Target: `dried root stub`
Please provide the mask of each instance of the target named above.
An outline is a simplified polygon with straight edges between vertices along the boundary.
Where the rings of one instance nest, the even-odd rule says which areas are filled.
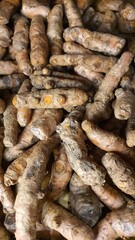
[[[60,199],[59,198],[64,190],[66,189],[67,185],[69,182],[72,174],[72,170],[68,161],[68,160],[65,149],[63,146],[59,149],[55,149],[54,152],[54,154],[55,160],[52,166],[51,175],[51,176],[48,187],[47,186],[46,195],[47,199],[54,200]]]
[[[60,54],[62,54],[63,50],[62,48],[63,42],[62,36],[63,30],[63,7],[60,3],[59,5],[55,5],[50,12],[48,16],[48,20],[47,35],[49,42],[51,55]]]
[[[102,212],[102,208],[103,206],[100,202],[99,200],[89,186],[84,184],[78,176],[78,175],[74,173],[70,181],[70,203],[72,211],[73,215],[74,214],[84,222],[90,226],[91,227],[93,227],[98,221],[101,216]]]
[[[32,122],[30,127],[31,131],[35,136],[41,140],[43,140],[47,139],[55,132],[56,128],[56,127],[60,122],[62,118],[63,114],[63,113],[62,109],[45,109],[43,114],[40,118],[35,121]]]
[[[102,159],[102,163],[106,169],[109,175],[116,186],[121,190],[127,194],[132,195],[130,196],[135,197],[135,172],[131,166],[125,161],[119,157],[119,156],[114,153],[106,153],[103,157]]]
[[[0,22],[1,26],[3,24],[7,24],[12,16],[16,11],[19,7],[21,3],[21,1],[19,0],[2,0],[0,3]]]
[[[64,32],[64,37],[65,41],[74,41],[84,46],[84,47],[94,51],[102,52],[103,53],[109,55],[117,56],[121,51],[125,44],[125,40],[121,38],[114,35],[108,34],[106,33],[92,32],[84,28],[75,27],[73,28],[67,28]]]
[[[98,240],[113,240],[119,237],[124,239],[125,238],[130,238],[130,237],[134,239],[135,233],[135,227],[134,229],[135,221],[135,202],[130,200],[126,206],[118,210],[112,211],[112,212],[107,214],[104,219],[99,222],[95,229],[95,239]]]
[[[32,0],[34,1],[28,0],[22,0],[22,9],[21,11],[23,15],[31,19],[35,16],[37,15],[41,15],[44,19],[46,19],[50,10],[49,7],[44,4],[45,1],[37,0]]]
[[[94,235],[92,230],[88,225],[84,223],[75,216],[63,208],[53,203],[49,202],[45,202],[44,206],[43,207],[42,218],[42,222],[44,226],[47,226],[57,231],[63,235],[67,240],[84,240],[84,236],[85,238],[85,240],[95,240]]]
[[[32,92],[28,93],[18,94],[13,98],[13,105],[18,108],[23,107],[34,109],[37,108],[41,109],[42,108],[58,108],[56,109],[62,108],[66,108],[73,107],[77,106],[82,105],[86,102],[88,98],[86,93],[83,91],[77,88],[74,88],[70,89],[60,89],[44,90]]]
[[[23,175],[20,180],[19,183],[19,189],[16,197],[15,204],[15,208],[16,228],[15,235],[17,240],[26,239],[35,239],[36,237],[36,225],[38,209],[38,199],[43,197],[43,195],[40,191],[40,189],[43,177],[46,170],[46,166],[49,160],[50,153],[51,153],[53,149],[57,147],[59,143],[59,139],[57,135],[53,135],[48,141],[40,141],[33,150],[31,154],[28,156],[26,169],[24,171]]]
[[[69,26],[70,27],[82,27],[83,25],[79,11],[79,10],[75,4],[73,0],[63,0],[65,11],[66,16],[68,20]]]
[[[28,19],[23,16],[20,16],[15,19],[14,35],[13,38],[13,46],[15,53],[16,60],[20,69],[25,75],[29,75],[32,73],[32,69],[31,67],[29,58],[28,53],[29,35],[29,24]]]
[[[38,15],[39,16],[34,16],[31,21],[30,30],[30,42],[31,48],[30,55],[30,59],[32,66],[36,69],[40,69],[47,65],[48,61],[48,57],[49,51],[48,40],[45,31],[45,26],[43,17]]]
[[[124,52],[119,59],[116,64],[114,64],[110,70],[111,71],[108,71],[99,87],[99,88],[94,97],[94,103],[88,103],[86,107],[86,118],[93,121],[98,121],[102,119],[108,119],[110,116],[111,111],[110,110],[109,104],[113,97],[113,93],[114,91],[117,87],[121,79],[124,75],[129,69],[129,67],[133,59],[133,54],[129,52]]]

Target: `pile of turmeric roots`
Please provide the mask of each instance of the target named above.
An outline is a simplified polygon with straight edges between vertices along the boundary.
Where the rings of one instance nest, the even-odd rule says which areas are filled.
[[[0,240],[98,240],[135,239],[135,0],[0,0],[0,164]]]

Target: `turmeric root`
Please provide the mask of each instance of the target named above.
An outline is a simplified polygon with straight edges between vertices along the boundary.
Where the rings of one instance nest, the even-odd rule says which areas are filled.
[[[119,83],[124,74],[127,72],[132,61],[133,57],[133,55],[129,52],[124,52],[121,56],[117,63],[113,66],[112,67],[108,72],[99,87],[99,88],[94,97],[94,103],[88,103],[86,107],[86,118],[91,120],[93,121],[97,121],[103,119],[108,119],[110,116],[110,110],[109,105],[108,107],[110,101],[113,97],[113,92]]]
[[[78,54],[65,54],[61,55],[53,55],[50,59],[50,63],[54,66],[75,66],[79,64],[84,64],[89,67],[92,71],[98,72],[102,72],[104,73],[108,72],[111,68],[116,62],[116,58],[114,57],[109,57],[101,55],[97,55],[85,54],[86,55]]]
[[[2,0],[0,3],[0,22],[1,26],[3,24],[7,24],[12,16],[16,11],[19,7],[21,2],[20,0]]]
[[[94,1],[92,0],[76,0],[76,2],[77,6],[81,12],[84,12],[90,5],[91,7],[92,2]]]
[[[88,49],[87,49],[79,44],[76,43],[72,41],[68,41],[63,44],[63,49],[65,53],[70,54],[92,54],[92,52]]]
[[[15,22],[14,32],[13,41],[13,47],[16,54],[16,60],[21,71],[26,75],[30,75],[32,73],[32,69],[30,63],[28,53],[29,35],[29,24],[27,18],[23,17],[25,16],[20,16],[19,18],[18,16]]]
[[[5,48],[0,46],[0,60],[3,59],[3,58],[5,54],[7,49]]]
[[[48,187],[46,193],[47,199],[56,200],[61,196],[62,191],[66,189],[66,187],[70,180],[72,172],[72,170],[69,164],[65,150],[65,149],[63,146],[59,149],[61,150],[56,150],[54,151],[55,161],[53,164],[51,172],[51,176]]]
[[[35,16],[37,15],[41,15],[44,19],[46,19],[50,10],[48,6],[45,6],[44,1],[40,0],[32,0],[34,1],[28,0],[22,0],[22,9],[21,11],[23,15],[31,19]]]
[[[116,30],[115,29],[117,22],[117,20],[114,12],[109,10],[109,11],[106,12],[104,16],[103,21],[100,26],[97,30],[97,31],[107,33],[112,33]]]
[[[21,74],[14,74],[5,76],[0,78],[0,89],[9,89],[7,88],[11,89],[14,88],[18,88],[21,84],[23,81],[25,77],[24,75],[20,73]]]
[[[105,176],[106,174],[103,168],[94,161],[89,158],[88,157],[88,152],[84,141],[84,137],[83,132],[79,123],[76,119],[76,116],[72,116],[73,113],[74,115],[74,109],[69,115],[61,124],[57,126],[56,131],[58,134],[59,132],[60,137],[63,142],[70,165],[72,169],[76,172],[83,182],[87,185],[94,185],[99,184],[103,185],[105,181]],[[76,115],[77,114],[77,110],[75,110]],[[79,111],[78,109],[78,113],[79,115]]]
[[[6,148],[4,152],[4,159],[8,161],[11,161],[19,156],[23,151],[31,146],[37,142],[38,142],[38,140],[33,134],[30,129],[32,122],[39,118],[43,113],[43,110],[35,110],[32,116],[32,118],[30,122],[24,129],[18,139],[18,143],[14,146],[10,148]]]
[[[134,93],[135,93],[135,74],[132,78],[128,76],[124,76],[121,81],[120,84],[120,85],[124,90],[128,90]]]
[[[44,206],[43,207],[42,218],[42,222],[44,226],[47,226],[57,231],[63,235],[67,240],[84,240],[84,236],[85,238],[85,240],[95,240],[93,232],[91,228],[76,217],[69,212],[63,208],[50,202],[45,202]]]
[[[122,33],[132,34],[135,33],[135,20],[129,21],[125,19],[118,15],[117,16],[117,24],[119,32]]]
[[[17,114],[17,110],[10,102],[6,109],[4,113],[4,128],[5,126],[4,133],[4,137],[3,142],[5,147],[13,147],[17,142],[18,136],[18,132],[19,128],[18,130]]]
[[[34,16],[31,22],[30,31],[30,40],[31,48],[30,55],[30,59],[32,66],[36,69],[40,69],[47,65],[48,60],[48,56],[49,52],[48,51],[49,47],[48,44],[48,40],[45,31],[45,27],[44,20],[42,16]]]
[[[50,49],[51,55],[60,54],[62,53],[62,49],[63,41],[62,37],[63,27],[63,21],[62,23],[63,17],[63,8],[61,4],[57,5],[55,5],[50,12],[48,16],[48,23],[47,34],[50,46]]]
[[[93,191],[97,196],[100,200],[102,202],[110,209],[113,210],[118,209],[125,205],[126,203],[125,199],[124,198],[120,192],[119,192],[111,186],[106,183],[103,185],[99,184],[91,186],[91,187]]]
[[[107,214],[99,223],[96,227],[95,232],[96,236],[95,237],[96,240],[100,240],[104,239],[105,240],[113,240],[119,237],[124,239],[125,238],[134,237],[135,235],[135,230],[134,226],[135,222],[135,215],[134,211],[135,207],[135,202],[133,201],[129,201],[126,207],[124,207],[118,210],[112,211],[112,212]]]
[[[75,27],[73,28],[67,28],[64,32],[64,37],[65,41],[74,41],[84,46],[84,47],[94,51],[103,52],[104,54],[116,56],[120,53],[125,44],[125,40],[121,38],[114,35],[108,34],[106,33],[92,32],[84,28]]]
[[[78,106],[84,104],[87,100],[88,99],[87,94],[83,91],[77,88],[67,89],[60,89],[56,88],[58,89],[44,90],[27,93],[19,94],[15,95],[14,99],[13,100],[13,105],[18,108],[23,107],[34,109],[37,108],[55,108],[59,109],[60,108],[64,108]]]
[[[126,162],[117,155],[114,153],[107,153],[103,156],[102,161],[103,166],[106,168],[106,169],[109,175],[116,186],[120,189],[127,194],[132,195],[130,196],[135,197],[135,173],[132,167]]]
[[[51,151],[59,144],[59,139],[57,135],[52,136],[47,142],[45,141],[40,141],[36,146],[30,155],[27,160],[27,165],[22,177],[19,182],[19,190],[16,197],[15,203],[15,207],[16,215],[15,214],[16,222],[16,229],[15,233],[16,239],[20,240],[23,239],[32,239],[36,238],[36,225],[38,206],[38,198],[42,197],[42,193],[40,193],[40,189],[42,180],[44,175]]]
[[[125,5],[120,11],[120,15],[125,19],[129,21],[135,20],[135,9],[132,4],[128,3],[126,4]]]
[[[4,114],[3,113],[5,110],[5,102],[1,97],[0,100],[0,114]]]
[[[108,11],[109,10],[114,11],[118,11],[122,8],[123,4],[123,1],[121,0],[107,0],[109,1],[103,0],[97,0],[96,3],[96,7],[99,12],[103,12],[103,13]]]
[[[101,204],[99,200],[95,195],[89,186],[85,185],[77,175],[77,174],[74,173],[71,179],[70,184],[70,188],[71,194],[70,199],[70,203],[72,211],[73,215],[74,214],[84,222],[90,226],[91,227],[93,227],[98,221],[102,213],[102,209],[103,205]]]
[[[0,46],[4,48],[7,48],[9,45],[11,41],[10,37],[10,33],[8,27],[5,25],[0,25]]]
[[[83,25],[80,14],[79,15],[79,10],[75,4],[73,0],[63,0],[65,11],[66,16],[68,20],[69,26],[70,27],[83,27]]]
[[[74,71],[79,75],[88,79],[92,82],[95,87],[99,86],[101,83],[104,77],[104,75],[100,73],[92,71],[93,70],[90,70],[89,66],[88,66],[85,64],[80,64],[82,65],[78,65],[74,67]]]
[[[132,114],[128,120],[126,130],[126,142],[129,147],[131,147],[135,146],[135,115],[134,108]]]
[[[41,140],[43,140],[47,139],[55,132],[57,124],[59,124],[61,120],[63,115],[63,111],[60,109],[45,109],[44,113],[43,114],[40,118],[35,121],[33,121],[30,127],[31,131],[35,136]]]
[[[1,60],[0,63],[0,75],[6,75],[16,73],[20,72],[19,71],[19,69],[17,65],[11,61],[5,61]]]
[[[31,116],[32,114],[32,110],[27,108],[21,107],[23,108],[19,108],[17,111],[17,120],[19,124],[21,127],[25,127],[30,121]],[[18,92],[18,93],[29,92],[31,88],[31,85],[29,79],[25,79],[22,84]]]
[[[91,88],[91,83],[90,83],[84,79],[83,80],[78,78],[78,80],[76,76],[76,79],[66,78],[51,76],[44,76],[38,75],[40,76],[31,75],[30,77],[32,85],[38,89],[47,89],[64,88],[78,88],[84,90],[89,90],[87,89]]]
[[[90,23],[95,14],[95,12],[94,8],[90,7],[87,9],[86,9],[82,16],[82,19],[84,26],[89,26]]]
[[[125,120],[129,119],[132,114],[133,110],[134,103],[135,99],[135,96],[129,91],[125,91],[121,88],[118,88],[115,92],[116,99],[113,103],[114,114],[116,118],[121,120]]]
[[[82,128],[86,133],[86,134],[91,142],[103,150],[107,152],[115,152],[129,160],[133,165],[134,166],[135,166],[134,157],[135,154],[134,149],[129,148],[126,143],[126,141],[122,138],[110,132],[103,130],[93,123],[89,121],[85,120],[82,123]]]

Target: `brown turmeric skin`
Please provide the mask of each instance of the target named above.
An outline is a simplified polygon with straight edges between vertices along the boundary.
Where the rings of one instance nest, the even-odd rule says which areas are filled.
[[[7,48],[9,45],[11,41],[10,36],[9,28],[5,25],[0,25],[0,46],[4,48]]]
[[[129,21],[121,17],[122,16],[117,15],[117,21],[118,29],[120,33],[129,34],[134,34],[135,32],[135,20],[133,20]]]
[[[2,0],[0,3],[0,22],[1,26],[3,24],[7,24],[12,16],[16,11],[19,7],[21,2],[20,0]]]
[[[39,16],[34,16],[32,19],[30,27],[30,46],[31,44],[30,59],[31,63],[35,70],[36,69],[40,69],[47,65],[48,61],[48,53],[49,55],[48,49],[49,51],[48,40],[45,31],[45,26],[43,17],[38,15]]]
[[[112,211],[112,212],[107,214],[103,220],[101,220],[97,226],[96,225],[95,232],[96,236],[94,237],[98,240],[103,240],[101,239],[108,240],[113,240],[119,237],[122,238],[128,238],[133,237],[134,239],[135,234],[135,230],[134,226],[135,222],[135,215],[134,208],[135,210],[135,205],[134,201],[129,201],[127,205],[127,206],[124,207],[118,210]]]
[[[19,124],[21,127],[25,127],[30,121],[32,113],[32,110],[27,108],[22,107],[22,108],[17,109],[17,120]],[[29,92],[31,88],[31,85],[29,79],[25,79],[22,84],[18,92],[18,93]]]
[[[68,54],[92,54],[92,52],[88,49],[87,49],[79,44],[72,41],[66,41],[68,42],[64,42],[63,47],[64,52]]]
[[[22,177],[19,182],[19,189],[16,198],[15,202],[15,206],[16,216],[15,214],[16,222],[16,228],[15,235],[17,240],[25,239],[36,238],[36,224],[38,208],[38,198],[42,198],[42,194],[43,195],[40,191],[41,184],[46,168],[47,162],[48,164],[50,154],[53,149],[58,146],[59,142],[59,139],[57,135],[53,135],[47,142],[45,141],[41,141],[37,144],[35,149],[32,152],[28,158],[27,163],[27,165]]]
[[[0,89],[7,89],[18,88],[22,83],[25,77],[23,74],[19,73],[20,74],[14,74],[1,77],[0,78]]]
[[[129,147],[134,147],[135,145],[135,113],[134,108],[132,112],[132,113],[129,119],[128,120],[126,130],[126,142]]]
[[[116,99],[113,103],[112,106],[114,110],[114,114],[116,118],[122,120],[126,120],[130,118],[132,114],[134,106],[135,97],[133,93],[129,91],[125,91],[121,88],[118,88],[115,92]]]
[[[76,2],[77,6],[81,12],[84,12],[90,5],[91,7],[92,2],[94,1],[92,0],[76,0]]]
[[[93,121],[98,121],[102,119],[108,119],[110,116],[110,111],[109,104],[113,97],[113,93],[115,89],[118,85],[121,79],[128,70],[131,63],[133,59],[133,57],[132,53],[128,52],[124,52],[119,59],[116,64],[114,64],[110,70],[105,76],[105,77],[99,87],[99,88],[94,97],[94,103],[88,103],[86,107],[86,118]]]
[[[43,225],[47,226],[57,231],[63,235],[67,240],[84,240],[84,236],[85,236],[85,240],[95,240],[93,232],[91,228],[76,217],[69,212],[67,211],[63,208],[50,202],[45,202],[44,207],[43,205],[42,220]]]
[[[45,110],[42,116],[38,119],[32,122],[30,128],[31,132],[38,138],[41,140],[43,140],[47,139],[55,132],[56,128],[56,127],[60,122],[63,116],[63,112],[62,109],[45,109]]]
[[[1,47],[0,45],[0,60],[2,60],[6,52],[6,48],[5,47]]]
[[[22,9],[21,11],[23,15],[31,19],[35,16],[37,15],[41,15],[44,19],[46,19],[50,10],[48,6],[45,6],[44,2],[40,0],[32,0],[34,1],[28,0],[22,0]]]
[[[49,42],[50,47],[50,51],[51,55],[53,55],[62,54],[63,50],[62,49],[63,41],[62,37],[63,29],[63,6],[60,4],[58,4],[53,7],[48,16],[48,20],[47,35]]]
[[[3,113],[5,110],[5,102],[1,97],[0,100],[0,114],[4,114]]]
[[[75,4],[73,0],[63,0],[65,11],[66,16],[68,20],[69,26],[70,27],[83,27],[83,25],[79,11],[79,10]]]
[[[132,167],[125,161],[119,157],[119,156],[114,153],[107,153],[103,156],[102,160],[102,163],[103,165],[106,169],[109,175],[116,186],[121,190],[127,194],[132,195],[130,196],[135,197],[135,173]]]
[[[16,158],[20,156],[19,155],[23,152],[24,152],[24,150],[30,147],[37,142],[38,142],[38,139],[33,134],[30,129],[31,127],[31,123],[37,119],[43,114],[43,110],[35,110],[33,114],[30,122],[24,129],[18,138],[18,143],[14,146],[10,148],[6,148],[4,152],[4,159],[7,161],[11,161]]]
[[[5,147],[14,147],[12,146],[16,145],[18,138],[18,129],[17,114],[17,110],[10,102],[6,109],[4,113],[4,128],[5,126],[4,133],[4,137],[3,142]]]
[[[79,64],[83,64],[87,66],[93,71],[97,72],[101,72],[105,73],[109,71],[111,68],[116,62],[116,58],[112,57],[109,57],[101,55],[97,55],[85,54],[86,55],[78,54],[65,54],[61,55],[53,55],[50,59],[50,63],[54,66],[75,66]]]
[[[56,88],[58,89],[44,90],[27,93],[19,94],[15,95],[14,99],[13,100],[13,105],[18,108],[23,106],[24,107],[32,109],[39,108],[37,109],[48,108],[57,108],[57,109],[61,108],[65,108],[78,106],[84,104],[87,100],[88,99],[87,94],[83,91],[77,88],[67,89],[60,89]]]
[[[78,175],[74,173],[70,181],[70,203],[72,211],[73,215],[74,214],[80,219],[91,227],[93,227],[98,221],[102,213],[102,208],[103,206],[98,199],[89,186],[85,185],[78,176]]]
[[[6,61],[0,60],[0,75],[6,75],[20,72],[18,66],[14,63],[11,61]]]
[[[104,54],[116,56],[120,53],[125,44],[125,40],[121,38],[114,35],[108,34],[107,33],[91,32],[90,30],[83,28],[75,27],[73,28],[67,28],[64,32],[64,37],[65,41],[74,41],[93,51],[96,51],[104,53]]]
[[[61,196],[62,192],[66,189],[67,185],[69,182],[72,174],[72,170],[68,161],[68,160],[65,149],[63,146],[61,148],[57,150],[58,149],[54,150],[54,154],[55,160],[52,166],[51,175],[51,176],[48,187],[47,188],[46,193],[47,199],[54,200],[56,200]]]
[[[125,19],[129,21],[135,20],[135,10],[132,4],[128,3],[126,4],[125,5],[120,11],[120,15]]]
[[[103,12],[103,13],[109,10],[114,11],[118,11],[122,8],[123,4],[123,1],[121,0],[107,0],[109,1],[103,0],[97,0],[96,3],[96,8],[99,12]]]
[[[134,157],[134,153],[135,155],[134,149],[131,148],[127,146],[126,141],[122,138],[114,134],[114,133],[103,130],[100,128],[95,124],[87,120],[84,120],[82,123],[82,128],[86,133],[86,134],[91,142],[103,150],[107,152],[114,152],[127,159],[135,166]]]
[[[104,16],[103,21],[97,30],[97,31],[107,33],[113,33],[115,32],[115,28],[117,23],[117,19],[114,12],[112,11],[107,11]]]
[[[21,71],[26,75],[30,75],[32,72],[32,68],[30,64],[28,53],[29,35],[29,24],[28,19],[23,16],[19,16],[15,21],[14,33],[13,40],[13,46],[16,56],[16,60]]]

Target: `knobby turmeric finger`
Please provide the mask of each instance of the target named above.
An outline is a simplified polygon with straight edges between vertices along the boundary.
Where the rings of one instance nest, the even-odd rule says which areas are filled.
[[[25,76],[23,74],[19,73],[18,74],[14,74],[8,75],[1,77],[0,78],[0,89],[7,89],[18,88],[22,83],[25,78]]]
[[[10,37],[10,33],[9,28],[5,25],[0,25],[0,46],[4,48],[7,48],[9,45],[11,41]]]
[[[12,16],[16,11],[19,7],[21,3],[21,1],[19,0],[2,0],[0,3],[0,22],[1,26],[3,24],[7,24]]]
[[[75,28],[68,28],[64,31],[64,35],[63,36],[66,42],[67,41],[74,41],[93,51],[96,51],[104,53],[104,54],[116,56],[120,53],[125,44],[125,39],[123,39],[114,35],[106,33],[93,32],[87,29],[78,27],[73,27]]]
[[[21,11],[23,15],[31,19],[35,16],[37,15],[41,15],[44,19],[46,19],[50,10],[49,7],[44,4],[44,1],[32,0],[34,1],[28,0],[22,0],[22,9]]]
[[[92,230],[88,225],[84,223],[72,214],[63,208],[51,202],[48,202],[46,201],[43,207],[42,216],[42,222],[44,226],[47,226],[57,231],[63,235],[67,240],[84,240],[84,234],[85,236],[85,240],[95,240],[94,235]]]
[[[10,61],[6,61],[0,60],[0,75],[6,75],[20,72],[19,69],[19,68],[14,62]]]
[[[63,49],[65,53],[70,54],[92,54],[92,52],[88,49],[84,47],[79,44],[72,41],[68,41],[63,44]]]
[[[62,49],[63,41],[62,37],[63,29],[63,6],[60,4],[58,4],[53,7],[48,16],[48,20],[47,35],[49,41],[50,47],[50,51],[51,55],[60,54],[62,53]]]
[[[103,13],[109,10],[114,11],[119,11],[122,7],[124,4],[122,0],[107,0],[109,1],[103,0],[97,0],[96,3],[96,8],[99,12],[103,12]]]
[[[32,19],[30,27],[30,42],[31,48],[30,55],[30,59],[32,66],[36,69],[40,69],[47,65],[48,61],[48,53],[49,55],[48,49],[49,51],[48,40],[45,31],[45,27],[44,20],[42,16],[38,15],[39,16],[34,16]]]
[[[109,104],[113,97],[113,93],[115,89],[118,85],[121,79],[128,70],[131,63],[133,59],[133,54],[129,52],[124,52],[121,56],[119,60],[117,61],[107,73],[104,78],[99,87],[99,88],[94,97],[94,103],[88,103],[86,107],[86,118],[91,120],[94,121],[99,121],[99,119],[108,119],[110,116],[110,109]]]
[[[13,105],[18,108],[21,107],[26,107],[31,109],[40,108],[38,109],[47,108],[55,108],[59,109],[60,108],[64,108],[78,106],[83,104],[87,101],[88,97],[86,93],[83,91],[77,88],[65,89],[60,89],[56,88],[58,89],[45,90],[37,91],[28,93],[18,94],[13,98]]]
[[[129,3],[125,4],[125,5],[120,11],[120,15],[125,19],[131,21],[131,20],[135,20],[135,9],[132,4]]]
[[[68,20],[69,26],[70,27],[75,27],[77,26],[82,27],[83,25],[79,11],[79,10],[75,4],[73,0],[63,0],[65,11],[66,16]]]

